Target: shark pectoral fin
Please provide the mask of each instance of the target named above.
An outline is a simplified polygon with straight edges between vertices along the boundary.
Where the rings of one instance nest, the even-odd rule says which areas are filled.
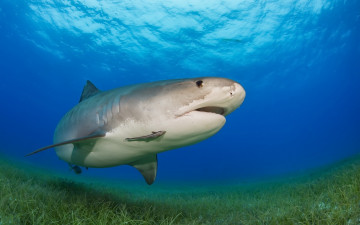
[[[145,142],[153,140],[159,137],[164,135],[167,132],[165,131],[160,131],[154,132],[154,130],[151,134],[143,136],[131,138],[125,138],[126,141],[147,141]]]
[[[130,164],[128,164],[136,168],[143,176],[148,185],[151,185],[154,181],[156,177],[157,171],[157,155],[156,154],[148,156],[147,156]]]
[[[79,138],[69,140],[55,144],[51,145],[38,149],[37,150],[30,153],[24,156],[29,156],[40,152],[51,148],[59,146],[68,144],[72,144],[79,143],[85,141],[102,137],[103,137],[107,134],[104,131],[100,130],[98,131],[96,131],[89,135]]]

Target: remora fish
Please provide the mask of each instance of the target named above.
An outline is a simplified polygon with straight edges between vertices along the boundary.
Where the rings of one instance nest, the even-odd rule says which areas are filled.
[[[54,144],[37,150],[27,155],[31,155],[50,148],[55,148],[56,153],[59,158],[69,163],[70,167],[77,173],[81,173],[80,166],[97,168],[124,165],[131,165],[138,169],[148,184],[153,184],[157,171],[157,153],[196,143],[208,138],[218,132],[226,122],[225,117],[241,105],[245,97],[245,91],[240,84],[230,79],[211,77],[203,77],[192,79],[169,80],[122,87],[107,91],[99,91],[89,80],[84,88],[79,103],[63,117],[57,126],[54,135]]]

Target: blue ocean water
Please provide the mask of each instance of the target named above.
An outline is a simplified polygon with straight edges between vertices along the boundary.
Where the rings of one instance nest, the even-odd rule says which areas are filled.
[[[40,147],[51,144],[53,132],[60,118],[77,103],[86,80],[90,80],[99,88],[103,90],[136,83],[178,78],[205,76],[218,76],[233,79],[241,83],[247,92],[246,99],[240,108],[227,117],[227,122],[221,131],[211,138],[195,145],[159,154],[159,164],[157,181],[182,180],[215,180],[256,178],[280,175],[319,167],[358,154],[360,149],[360,2],[356,0],[296,0],[252,1],[245,0],[201,1],[161,1],[75,0],[61,1],[39,0],[1,0],[0,5],[0,87],[1,109],[0,152],[17,159],[48,169],[69,173],[67,164],[59,160],[52,149],[24,159],[24,155]],[[131,179],[142,180],[141,175],[134,169],[127,166],[105,169],[90,169],[84,172],[83,176],[106,176],[117,179]]]

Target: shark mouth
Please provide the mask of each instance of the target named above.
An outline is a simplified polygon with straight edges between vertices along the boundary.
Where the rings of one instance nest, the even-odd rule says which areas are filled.
[[[227,116],[227,108],[218,106],[203,106],[203,103],[201,107],[201,105],[198,105],[198,107],[192,107],[184,112],[180,114],[176,115],[176,117],[181,117],[185,115],[187,115],[193,112],[204,113],[204,115],[207,114],[212,114],[221,116],[225,117],[226,114]]]
[[[197,111],[209,113],[213,113],[221,115],[224,115],[225,113],[225,109],[221,107],[211,106],[207,106],[209,107],[205,107],[199,108],[193,111]]]

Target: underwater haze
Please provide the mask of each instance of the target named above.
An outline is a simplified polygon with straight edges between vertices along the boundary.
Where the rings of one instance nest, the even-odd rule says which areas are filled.
[[[161,80],[207,76],[225,77],[240,82],[246,91],[246,98],[241,107],[228,116],[225,126],[211,138],[194,145],[158,154],[158,172],[156,182],[177,182],[241,180],[280,176],[321,167],[360,153],[360,0],[292,0],[252,1],[248,0],[168,1],[71,0],[63,1],[37,0],[0,0],[0,88],[1,108],[0,153],[50,171],[70,173],[67,163],[58,159],[53,149],[25,158],[25,154],[52,143],[55,127],[63,115],[78,103],[83,87],[89,79],[100,89],[105,90],[127,85]],[[84,170],[82,176],[108,177],[117,180],[132,180],[144,183],[140,173],[128,165],[113,168]]]

